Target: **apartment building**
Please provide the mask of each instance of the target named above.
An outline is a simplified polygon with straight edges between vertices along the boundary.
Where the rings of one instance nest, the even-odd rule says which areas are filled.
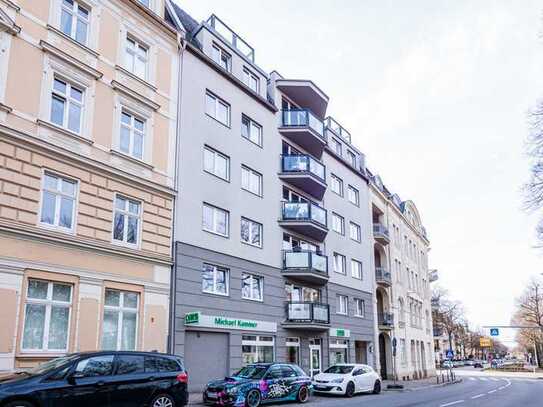
[[[173,352],[183,354],[191,376],[192,390],[200,389],[210,378],[228,374],[251,362],[287,361],[297,363],[311,375],[336,362],[358,361],[373,364],[374,329],[371,221],[368,210],[369,188],[364,172],[364,155],[351,144],[349,134],[326,114],[329,98],[313,81],[284,78],[278,72],[267,73],[255,63],[255,50],[215,14],[200,24],[174,4],[176,14],[173,19],[188,40],[183,50],[178,151],[179,161],[175,226],[174,335]]]
[[[383,183],[380,177],[367,170],[370,180],[370,207],[373,225],[374,247],[374,260],[376,284],[375,292],[377,316],[379,367],[381,375],[388,378],[396,376],[400,381],[427,377],[435,374],[430,285],[431,274],[428,269],[429,242],[418,211],[413,201],[402,201],[398,195],[390,191]],[[393,356],[394,341],[396,345],[396,357]]]
[[[0,344],[0,370],[29,366],[68,352],[102,349],[166,350],[168,331],[174,177],[180,35],[165,19],[165,0],[0,0],[0,294],[2,298]]]

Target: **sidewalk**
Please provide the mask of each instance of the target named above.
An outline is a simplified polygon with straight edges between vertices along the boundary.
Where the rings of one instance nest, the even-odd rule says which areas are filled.
[[[458,378],[453,382],[437,383],[436,376],[428,378],[419,380],[401,381],[396,381],[396,384],[402,385],[404,389],[387,389],[387,386],[395,383],[391,380],[383,380],[383,385],[382,387],[383,391],[413,391],[431,387],[435,387],[448,385],[452,384],[457,383],[462,379]]]

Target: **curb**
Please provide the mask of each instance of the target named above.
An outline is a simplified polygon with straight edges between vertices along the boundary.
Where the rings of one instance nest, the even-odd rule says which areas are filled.
[[[390,392],[403,392],[416,391],[434,388],[442,387],[455,384],[460,383],[464,380],[460,378],[452,382],[447,382],[438,384],[434,384],[426,386],[415,387],[411,388],[397,389],[385,389],[384,387],[383,391]]]

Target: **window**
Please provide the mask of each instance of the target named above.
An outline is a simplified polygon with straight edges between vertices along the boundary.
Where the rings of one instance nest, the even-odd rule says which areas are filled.
[[[262,147],[262,127],[248,117],[242,114],[242,123],[241,127],[242,137],[246,138],[255,144]]]
[[[342,255],[337,253],[333,253],[334,263],[334,271],[341,274],[346,274],[346,263],[345,256]]]
[[[287,359],[286,362],[288,363],[299,364],[300,362],[300,338],[294,337],[287,337],[286,340],[287,355]]]
[[[243,335],[242,338],[242,364],[245,365],[255,363],[269,363],[274,362],[274,338],[271,336]]]
[[[357,165],[357,160],[356,153],[355,155],[352,151],[348,150],[347,153],[348,159],[350,164],[354,167],[358,166]]]
[[[75,377],[95,377],[108,376],[112,374],[113,367],[113,363],[114,355],[104,355],[102,356],[97,356],[88,358],[80,361],[74,370]]]
[[[353,186],[349,185],[348,188],[348,200],[352,203],[357,206],[359,206],[359,191],[355,188]]]
[[[333,174],[331,174],[331,190],[337,194],[341,196],[343,196],[343,181],[338,177]]]
[[[105,292],[102,341],[102,349],[107,350],[124,350],[131,351],[136,349],[137,337],[139,294],[134,292],[122,291],[111,289],[106,289]]]
[[[214,95],[209,92],[206,92],[206,114],[210,116],[225,125],[230,127],[230,105],[221,99]]]
[[[147,79],[148,63],[148,47],[142,44],[136,40],[131,37],[126,37],[125,54],[125,68],[137,76],[143,79]]]
[[[76,181],[71,180],[45,172],[43,179],[42,186],[42,193],[40,215],[40,222],[45,225],[49,225],[64,230],[73,231],[75,222],[75,208],[77,185]]]
[[[132,374],[145,373],[145,360],[144,356],[134,355],[122,355],[117,355],[117,366],[116,375]]]
[[[251,72],[246,68],[244,68],[243,71],[243,81],[248,87],[254,91],[254,92],[259,93],[259,79],[256,75]]]
[[[74,0],[62,0],[60,29],[65,34],[82,44],[86,44],[87,42],[89,22],[89,10],[78,2]]]
[[[224,69],[229,72],[231,71],[231,55],[222,49],[222,48],[215,44],[213,44],[212,47],[212,59]]]
[[[225,268],[208,264],[204,264],[202,272],[202,288],[203,292],[208,293],[221,295],[225,295],[225,296],[229,294],[229,270]]]
[[[343,339],[331,339],[329,344],[330,350],[330,355],[331,365],[338,364],[344,364],[348,362],[348,341]]]
[[[145,356],[145,372],[178,372],[184,370],[183,366],[179,364],[176,360],[169,358],[165,357],[153,356]]]
[[[353,222],[350,222],[350,238],[355,241],[360,242],[361,242],[361,229],[359,225]]]
[[[360,317],[364,317],[365,315],[365,304],[364,300],[355,298],[354,300],[355,306],[355,316]]]
[[[251,192],[256,195],[262,196],[262,175],[259,173],[253,170],[248,167],[242,165],[241,169],[242,171],[242,189]]]
[[[344,235],[344,218],[336,213],[332,213],[332,229],[336,232],[342,235]]]
[[[252,274],[242,273],[242,288],[242,298],[247,299],[258,301],[263,301],[263,278]]]
[[[362,269],[362,263],[356,260],[352,259],[351,260],[351,269],[352,277],[360,280],[363,278]]]
[[[139,230],[141,214],[141,203],[121,196],[116,196],[115,200],[113,236],[114,241],[125,243],[131,245],[137,245],[139,241]]]
[[[253,221],[242,217],[241,220],[241,241],[250,245],[258,247],[262,247],[262,224]]]
[[[28,283],[24,315],[24,325],[22,347],[23,351],[66,351],[68,348],[68,337],[70,329],[70,319],[72,296],[72,286],[65,284],[32,279],[28,279]]]
[[[144,149],[145,127],[145,120],[123,110],[121,114],[120,143],[119,147],[120,151],[137,159],[143,160]]]
[[[348,313],[348,297],[343,295],[337,295],[337,308],[336,313],[341,314],[347,315]]]
[[[221,235],[225,237],[229,237],[229,212],[213,206],[203,203],[203,230],[213,233]]]
[[[51,98],[51,122],[59,126],[78,134],[81,132],[81,127],[84,104],[84,90],[81,88],[61,79],[54,78]]]
[[[333,138],[331,140],[331,145],[332,149],[337,155],[342,156],[342,144],[337,139]]]
[[[205,171],[229,182],[230,176],[229,172],[230,166],[230,160],[228,156],[224,155],[213,149],[207,146],[204,146],[204,171]]]
[[[400,357],[402,366],[407,366],[407,359],[406,344],[406,340],[404,339],[400,339]]]

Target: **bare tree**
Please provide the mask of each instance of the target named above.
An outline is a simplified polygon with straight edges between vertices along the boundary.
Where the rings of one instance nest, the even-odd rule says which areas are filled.
[[[453,300],[449,297],[447,290],[441,287],[437,286],[433,289],[432,297],[432,301],[435,305],[432,312],[434,324],[444,332],[448,336],[449,346],[449,350],[452,350],[453,338],[461,338],[465,331],[466,321],[463,306],[461,302]]]
[[[537,328],[538,329],[520,329],[517,333],[517,342],[522,345],[527,352],[531,352],[535,346],[538,357],[539,365],[543,366],[543,303],[543,285],[538,279],[532,279],[516,302],[517,306],[517,311],[513,318],[513,323],[518,325]]]

